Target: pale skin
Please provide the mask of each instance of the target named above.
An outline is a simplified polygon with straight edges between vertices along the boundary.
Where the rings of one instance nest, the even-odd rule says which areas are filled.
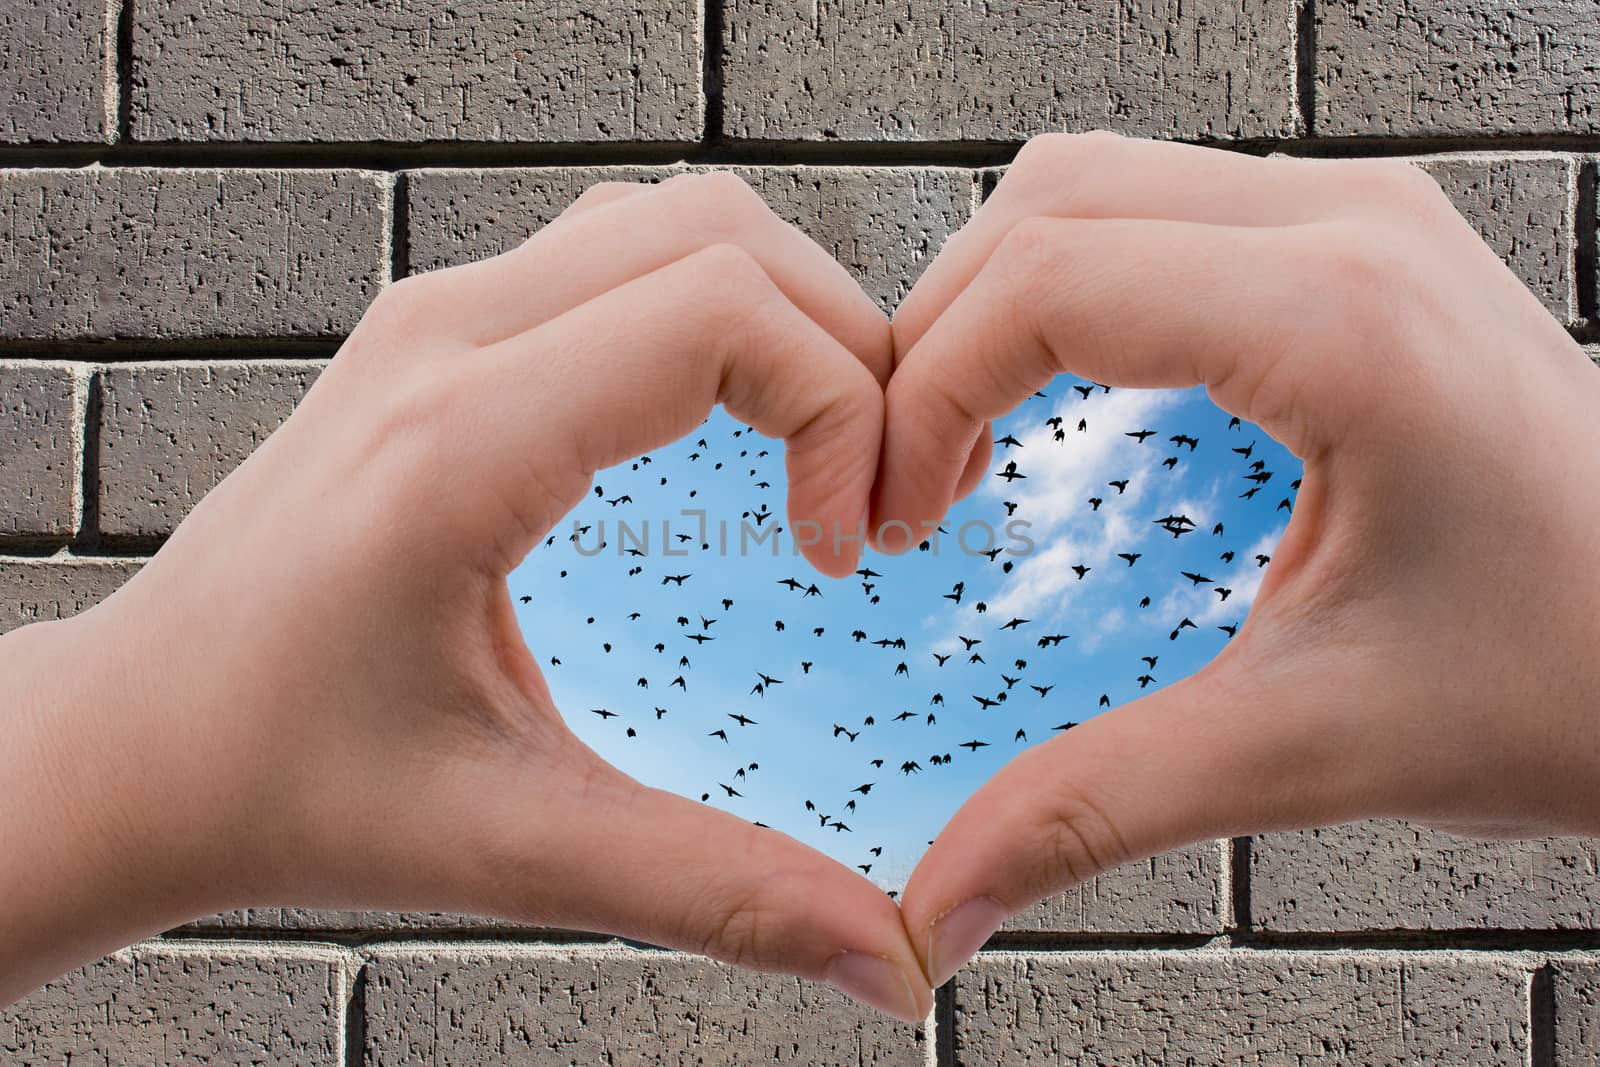
[[[1491,837],[1600,832],[1600,730],[1592,709],[1600,619],[1600,458],[1589,439],[1600,379],[1581,350],[1451,208],[1433,180],[1401,163],[1270,159],[1094,134],[1037,137],[888,322],[838,265],[726,175],[594,188],[524,246],[494,259],[401,282],[381,296],[290,420],[198,506],[151,562],[99,607],[0,638],[0,672],[11,698],[0,741],[0,1005],[105,952],[200,915],[251,905],[455,911],[606,932],[823,981],[904,1020],[925,1018],[932,995],[1008,915],[1107,868],[1201,839],[1388,815]],[[1025,752],[974,795],[939,836],[896,904],[862,877],[788,837],[627,779],[569,733],[516,626],[504,577],[587,491],[594,472],[685,435],[717,404],[787,443],[791,523],[932,523],[987,470],[987,422],[1065,371],[1118,387],[1205,386],[1220,407],[1259,424],[1305,461],[1296,510],[1245,625],[1215,661],[1198,673]],[[822,542],[806,555],[830,576],[853,570],[857,546]]]

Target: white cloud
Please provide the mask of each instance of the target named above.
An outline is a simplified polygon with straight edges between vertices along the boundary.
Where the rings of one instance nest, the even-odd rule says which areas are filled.
[[[1052,411],[1063,418],[1066,440],[1056,442],[1053,428],[1043,423],[1019,436],[1024,448],[1009,450],[1028,478],[1007,485],[998,481],[985,487],[986,494],[1018,503],[1017,516],[1033,524],[1027,533],[1040,548],[1021,561],[989,604],[991,612],[1009,617],[1059,616],[1071,609],[1071,593],[1079,579],[1073,565],[1088,565],[1092,570],[1121,564],[1114,553],[1133,550],[1148,535],[1149,521],[1143,501],[1159,469],[1162,453],[1158,448],[1136,446],[1124,435],[1130,427],[1149,428],[1161,410],[1182,398],[1175,391],[1125,389],[1093,394],[1087,401],[1070,392]],[[1108,463],[1116,449],[1136,456],[1132,464],[1115,467]],[[1107,483],[1109,471],[1130,482],[1122,493]],[[1103,499],[1097,513],[1087,503],[1091,496]],[[1078,419],[1087,419],[1087,430],[1076,431]]]
[[[1256,554],[1271,555],[1286,529],[1284,525],[1258,539],[1250,548],[1235,557],[1230,569],[1208,585],[1186,588],[1176,587],[1163,600],[1158,610],[1176,619],[1186,615],[1201,626],[1218,624],[1244,616],[1252,605],[1265,574],[1265,568],[1258,566],[1255,559]],[[1218,586],[1233,590],[1227,600],[1222,600],[1214,591]]]

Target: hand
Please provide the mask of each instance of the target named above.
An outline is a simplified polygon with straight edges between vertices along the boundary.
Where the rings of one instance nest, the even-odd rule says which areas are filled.
[[[137,936],[216,910],[266,903],[462,912],[616,934],[829,982],[907,1021],[924,1018],[933,1001],[892,900],[862,877],[786,836],[628,779],[567,730],[514,619],[505,576],[587,492],[594,472],[688,434],[718,402],[765,434],[786,437],[791,519],[854,532],[864,520],[882,433],[882,390],[892,352],[889,322],[836,262],[776,216],[735,176],[678,176],[658,186],[599,185],[523,246],[497,258],[398,282],[382,294],[287,423],[200,504],[147,566],[102,605],[68,622],[30,628],[0,649],[36,665],[99,662],[99,695],[62,709],[59,678],[46,669],[0,744],[0,774],[34,802],[0,817],[8,857],[53,856],[45,871],[0,865],[0,943],[7,947],[0,1001]],[[826,538],[807,555],[826,574],[849,574],[857,551]],[[73,871],[74,856],[94,856],[95,872]],[[47,821],[78,813],[71,834]]]
[[[886,440],[872,523],[934,521],[945,513],[983,420],[999,417],[1064,370],[1116,387],[1205,387],[1217,405],[1260,426],[1305,461],[1297,505],[1243,629],[1204,670],[1022,754],[964,804],[914,872],[902,899],[906,923],[933,984],[943,983],[1009,914],[1102,870],[1202,839],[1387,815],[1481,836],[1600,831],[1600,724],[1594,654],[1600,626],[1600,455],[1592,441],[1600,378],[1577,345],[1493,255],[1424,172],[1399,162],[1270,159],[1100,135],[1039,137],[1024,148],[986,205],[948,245],[905,301],[893,324],[902,361],[887,388]]]

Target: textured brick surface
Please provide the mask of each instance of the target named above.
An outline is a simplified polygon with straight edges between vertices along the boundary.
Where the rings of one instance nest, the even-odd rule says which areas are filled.
[[[763,139],[842,140],[1019,140],[1051,129],[1110,127],[1127,133],[1210,138],[1277,136],[1293,130],[1293,6],[1287,0],[1161,0],[1145,5],[1000,0],[982,5],[925,0],[728,0],[723,33],[725,127],[731,136]]]
[[[1388,821],[1373,821],[1311,831],[1263,835],[1251,844],[1251,904],[1254,924],[1273,931],[1328,931],[1410,929],[1593,929],[1600,925],[1600,839],[1566,838],[1503,842],[1472,841],[1420,827]]]
[[[335,952],[292,946],[167,946],[147,945],[119,952],[66,976],[0,1011],[0,1062],[22,1065],[103,1064],[112,1067],[123,1065],[334,1065],[340,1062],[347,961]]]
[[[117,169],[0,171],[0,338],[201,338],[234,335],[316,337],[342,334],[352,327],[387,275],[388,191],[383,177],[358,171]]]
[[[1418,160],[1416,164],[1436,179],[1460,212],[1473,224],[1491,247],[1560,320],[1567,322],[1578,319],[1573,300],[1574,237],[1569,202],[1576,171],[1567,157],[1522,157],[1510,158],[1438,158]]]
[[[124,560],[77,559],[69,561],[58,559],[42,560],[0,557],[0,634],[30,623],[69,617],[98,603],[128,579],[137,568],[137,563]]]
[[[1005,931],[1035,933],[1160,933],[1205,934],[1222,932],[1228,918],[1224,871],[1227,861],[1226,842],[1207,842],[1113,870],[1024,911],[1006,924]],[[206,930],[241,928],[310,931],[362,931],[385,932],[452,929],[539,932],[537,928],[494,919],[455,914],[328,911],[292,908],[260,908],[227,912],[191,925]]]
[[[730,167],[753,185],[779,216],[803,229],[854,273],[866,289],[886,307],[894,305],[949,235],[970,216],[975,188],[974,174],[960,169],[773,167]],[[652,181],[692,168],[632,167],[557,167],[519,170],[423,170],[408,175],[411,269],[423,271],[494,255],[515,246],[556,217],[584,188],[601,181]]]
[[[629,1067],[660,1064],[725,1064],[862,1065],[921,1067],[926,1061],[926,1038],[921,1028],[899,1023],[854,1004],[825,986],[725,967],[684,955],[595,946],[577,948],[490,946],[379,949],[368,968],[365,997],[368,1064],[372,1067],[443,1062],[461,1067],[509,1063],[538,1067],[601,1064]]]
[[[427,930],[523,931],[531,934],[539,932],[541,928],[458,914],[409,912],[397,913],[353,910],[324,910],[290,907],[265,907],[234,910],[206,917],[180,927],[184,932],[259,929],[313,933],[342,932],[385,933]]]
[[[8,0],[0,6],[0,144],[23,142],[105,142],[115,132],[115,115],[109,94],[114,80],[114,5],[105,0]]]
[[[316,364],[227,364],[132,366],[113,367],[101,375],[97,458],[100,484],[99,523],[102,533],[121,536],[160,536],[169,533],[201,497],[241,463],[290,413],[320,372]]]
[[[1528,1050],[1525,965],[1479,955],[1209,951],[1175,952],[985,954],[955,977],[954,1028],[956,1063],[978,1067],[1019,1064],[1127,1065],[1216,1064],[1416,1064],[1523,1065]]]
[[[702,133],[699,4],[684,0],[461,4],[437,0],[247,0],[222,5],[199,0],[143,0],[135,7],[133,128],[136,138],[147,140],[316,141],[538,141],[694,140]]]
[[[67,534],[73,530],[75,488],[79,475],[78,395],[74,372],[67,367],[37,364],[0,364],[0,540]]]
[[[1490,246],[1598,361],[1600,14],[1595,1],[1155,0],[1148,4],[995,0],[613,0],[455,4],[440,0],[0,0],[0,158],[0,276],[0,631],[85,610],[135,573],[142,554],[284,419],[396,266],[422,272],[496,254],[523,241],[596,180],[652,181],[724,159],[892,309],[970,210],[1010,145],[1047,130],[1101,128],[1305,155],[1358,153],[1407,159],[1431,173]],[[0,1065],[355,1064],[1010,1065],[1592,1064],[1600,1060],[1600,953],[1565,949],[1600,930],[1600,839],[1484,843],[1382,822],[1256,839],[1244,870],[1233,870],[1228,842],[1208,842],[1114,870],[1030,909],[1006,925],[1013,951],[987,953],[959,974],[936,1033],[896,1024],[820,985],[466,915],[258,908],[199,918],[174,938],[113,955],[0,1012]]]
[[[1315,132],[1328,135],[1377,135],[1591,133],[1600,130],[1600,19],[1591,0],[1426,0],[1401,4],[1371,0],[1318,0],[1315,6],[1316,74]]]
[[[1575,960],[1561,959],[1554,962],[1551,969],[1551,991],[1554,1009],[1554,1067],[1588,1067],[1600,1061],[1600,964],[1593,960]]]
[[[1018,914],[1005,925],[1004,930],[1034,932],[1179,933],[1201,934],[1221,932],[1228,918],[1224,873],[1227,858],[1226,842],[1206,842],[1140,862],[1119,867]]]

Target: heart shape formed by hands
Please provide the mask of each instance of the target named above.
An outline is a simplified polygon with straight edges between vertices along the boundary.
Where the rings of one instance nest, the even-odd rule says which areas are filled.
[[[942,984],[1010,913],[1110,867],[1202,838],[1332,822],[1374,813],[1457,819],[1464,791],[1488,826],[1548,824],[1538,790],[1519,795],[1520,813],[1506,820],[1502,798],[1472,787],[1481,763],[1464,755],[1422,768],[1394,758],[1394,744],[1438,750],[1458,727],[1435,718],[1414,729],[1386,716],[1398,689],[1417,687],[1430,659],[1394,671],[1394,652],[1443,610],[1453,619],[1492,609],[1494,599],[1454,590],[1444,553],[1418,554],[1414,544],[1455,544],[1464,499],[1494,500],[1481,482],[1415,479],[1371,457],[1463,444],[1443,414],[1487,416],[1496,398],[1445,372],[1439,336],[1480,348],[1485,341],[1414,279],[1457,274],[1498,301],[1509,346],[1540,337],[1568,377],[1587,372],[1569,340],[1458,216],[1431,179],[1405,164],[1272,162],[1101,135],[1033,140],[974,219],[950,240],[894,317],[896,367],[886,387],[884,446],[868,516],[872,545],[903,550],[948,515],[959,551],[963,524],[978,522],[992,551],[1003,519],[1041,515],[1061,538],[989,581],[932,563],[910,573],[869,564],[853,607],[820,609],[826,588],[768,572],[766,596],[687,588],[698,569],[685,559],[650,616],[626,583],[651,572],[637,560],[610,600],[647,634],[645,662],[695,643],[664,671],[625,672],[639,689],[668,677],[684,689],[719,623],[751,629],[725,647],[751,691],[714,690],[691,731],[696,748],[671,750],[678,788],[744,813],[770,795],[761,820],[788,827],[891,884],[965,789],[935,790],[970,766],[973,782],[1039,731],[1085,722],[1015,756],[953,814],[905,886],[902,914],[928,981]],[[1037,674],[1077,629],[1084,638],[1062,660],[1125,661],[1123,681],[1145,686],[1125,715],[1018,713],[1014,694],[1064,697],[1083,676]],[[602,691],[590,681],[579,706],[604,713],[580,727],[619,760],[649,768],[648,758],[630,753],[674,713],[671,703]],[[1187,500],[1148,466],[1095,448],[1110,440],[1136,455],[1157,427],[1180,464],[1216,447],[1238,514],[1216,512],[1208,483]],[[1090,577],[1116,597],[1106,560],[1155,566],[1133,524],[1173,535],[1164,574],[1181,585],[1080,606],[1099,615],[1086,627],[1064,624]],[[768,479],[735,429],[713,423],[696,441],[700,461],[727,462],[736,496],[714,520],[771,515],[756,493]],[[1269,615],[1230,644],[1212,661],[1162,662],[1200,614],[1242,610],[1252,584]],[[1137,389],[1197,386],[1244,421],[1196,423],[1175,404],[1168,424]],[[1451,400],[1436,418],[1413,423],[1384,410],[1411,387]],[[652,507],[683,506],[672,492],[712,485],[703,467],[656,476]],[[1432,502],[1437,514],[1399,535],[1381,516],[1396,496]],[[907,795],[898,847],[870,838],[871,813],[898,807],[883,778]],[[764,731],[800,772],[773,785],[772,764],[743,748]],[[1428,328],[1397,324],[1371,311],[1398,285]],[[1157,611],[1142,641],[1117,647],[1116,636],[1147,595]],[[1522,736],[1510,740],[1582,779],[1581,764]],[[1477,729],[1500,731],[1481,692],[1461,696]],[[1387,383],[1384,404],[1368,407],[1351,383],[1368,373]],[[573,647],[604,678],[604,649],[580,631]],[[960,600],[998,606],[985,627],[959,620]],[[627,507],[628,482],[610,481],[594,509]],[[1073,695],[1099,709],[1112,686],[1096,678]],[[899,743],[908,730],[949,730],[944,744]],[[1001,648],[1036,624],[1044,646]],[[1328,299],[1308,299],[1304,272],[1324,283]],[[1341,511],[1329,512],[1328,484],[1342,479]],[[993,485],[955,513],[948,509],[980,483]],[[1170,194],[1179,173],[1196,194],[1178,201]],[[989,434],[987,422],[1013,413],[1018,421]],[[797,694],[809,684],[825,714]],[[1295,456],[1308,457],[1303,495]],[[1087,377],[1050,385],[1067,370]]]
[[[1216,409],[1199,390],[1113,390],[1066,374],[995,426],[996,455],[979,487],[905,557],[866,554],[849,580],[821,577],[804,564],[795,545],[817,534],[788,528],[781,445],[719,412],[679,443],[598,473],[592,493],[509,579],[522,628],[573,731],[608,762],[639,779],[790,834],[867,876],[895,896],[940,828],[970,794],[1019,751],[1199,669],[1242,623],[1292,511],[1300,462],[1257,428]]]
[[[1576,439],[1588,430],[1593,367],[1550,316],[1455,214],[1436,184],[1403,164],[1245,158],[1232,153],[1103,136],[1031,141],[973,221],[947,242],[891,324],[839,265],[727,174],[596,186],[520,249],[389,286],[283,428],[195,509],[155,557],[81,626],[114,635],[128,678],[150,662],[185,682],[102,728],[127,750],[171,753],[154,737],[184,735],[185,752],[170,757],[163,779],[217,783],[187,797],[181,830],[152,824],[120,844],[129,867],[162,890],[163,920],[264,903],[464,912],[591,929],[829,982],[908,1021],[1007,914],[1119,863],[1208,837],[1325,823],[1375,813],[1501,828],[1591,826],[1584,720],[1534,722],[1498,713],[1522,699],[1520,680],[1565,677],[1582,654],[1502,648],[1503,628],[1594,616],[1578,589],[1460,581],[1486,562],[1545,556],[1578,574],[1595,562],[1583,549],[1600,520],[1579,500],[1553,516],[1505,454],[1459,427],[1492,423],[1521,441],[1556,423]],[[824,575],[857,571],[862,527],[880,549],[909,549],[963,497],[938,554],[869,563],[848,582],[818,582],[785,551],[728,561],[717,520],[807,532],[803,554]],[[983,771],[1001,768],[959,808],[907,880],[899,908],[868,877],[892,883]],[[1455,369],[1532,348],[1515,388]],[[1551,460],[1550,477],[1580,484],[1596,477],[1582,457]],[[1540,715],[1582,705],[1582,678],[1546,696]],[[638,517],[654,541],[631,557],[616,519]],[[1198,386],[1244,421],[1235,426],[1196,396],[1141,391]],[[785,443],[787,509],[779,510],[775,448],[743,426]],[[1546,514],[1532,552],[1515,514]],[[703,503],[713,536],[676,524]],[[772,826],[792,826],[843,859],[843,865]],[[1412,312],[1403,320],[1376,312],[1398,291]],[[724,584],[737,566],[759,584],[749,595]],[[650,789],[595,754],[679,789]],[[1450,455],[1424,478],[1405,457]],[[216,597],[247,569],[253,595]],[[1224,642],[1258,580],[1249,623]],[[328,536],[307,537],[303,516],[323,514]],[[1440,673],[1473,649],[1470,674]],[[1447,702],[1449,714],[1392,714]]]

